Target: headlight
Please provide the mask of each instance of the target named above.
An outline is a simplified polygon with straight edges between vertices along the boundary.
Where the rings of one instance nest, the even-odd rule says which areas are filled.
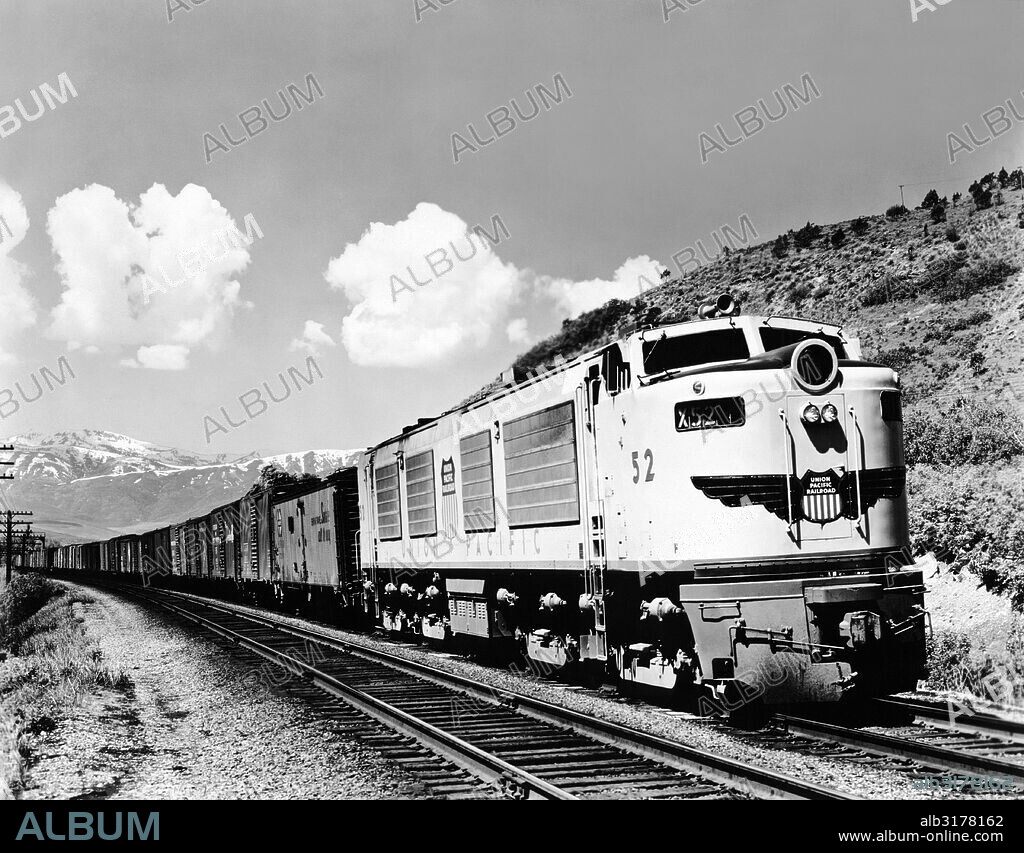
[[[812,404],[808,404],[804,409],[802,413],[802,419],[808,423],[818,423],[821,419],[821,413],[817,407]]]
[[[821,414],[822,421],[826,423],[834,423],[838,418],[838,410],[833,404],[829,403],[822,407]]]

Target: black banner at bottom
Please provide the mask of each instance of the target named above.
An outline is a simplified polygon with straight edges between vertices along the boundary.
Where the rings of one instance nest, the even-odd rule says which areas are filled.
[[[715,837],[732,848],[736,843],[789,843],[799,838],[800,844],[819,843],[833,847],[917,843],[985,847],[1010,844],[1021,850],[1024,809],[1020,800],[805,802],[758,801],[754,802],[681,800],[665,804],[600,801],[600,813],[561,807],[558,815],[546,815],[542,824],[528,818],[512,820],[509,802],[447,802],[425,800],[401,802],[402,834],[415,837],[417,827],[437,826],[437,820],[482,820],[494,830],[500,828],[501,846],[506,848],[519,832],[527,850],[538,847],[538,831],[542,831],[544,849],[551,850],[558,840],[578,847],[581,837],[622,818],[666,829],[682,844],[691,832],[707,841]],[[0,848],[8,851],[10,842],[68,840],[190,842],[268,845],[310,836],[344,841],[347,833],[366,842],[378,831],[395,831],[396,801],[126,801],[122,803],[0,802]],[[433,843],[443,844],[446,836],[460,853],[468,836],[462,831],[435,837]],[[476,836],[481,846],[493,835]],[[623,817],[617,820],[613,812],[622,807]]]

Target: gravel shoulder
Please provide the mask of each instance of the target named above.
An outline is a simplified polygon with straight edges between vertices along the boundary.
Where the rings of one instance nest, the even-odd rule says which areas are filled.
[[[381,650],[405,658],[425,663],[500,688],[518,692],[569,708],[596,718],[609,720],[740,761],[778,771],[809,782],[829,786],[867,799],[963,799],[964,795],[942,790],[926,790],[916,787],[911,776],[864,762],[815,755],[779,748],[767,748],[748,735],[692,714],[659,707],[618,695],[610,690],[595,691],[536,677],[531,674],[477,664],[460,656],[437,651],[424,646],[353,633],[310,621],[273,612],[197,596],[191,597],[300,627],[313,627],[329,636]],[[966,796],[983,799],[990,796],[979,790]]]
[[[227,657],[216,643],[174,626],[144,608],[90,587],[92,603],[75,605],[84,628],[111,668],[124,670],[132,683],[120,689],[95,689],[86,696],[79,707],[39,744],[30,769],[24,799],[407,799],[422,796],[422,790],[398,768],[371,749],[332,729],[331,723],[302,700],[258,684],[246,666]]]

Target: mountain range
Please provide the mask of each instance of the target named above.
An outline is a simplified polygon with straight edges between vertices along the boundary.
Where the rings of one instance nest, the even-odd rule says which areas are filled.
[[[27,433],[8,437],[3,441],[16,447],[10,458],[14,478],[5,489],[6,502],[14,507],[33,510],[33,529],[63,541],[107,538],[117,533],[148,529],[195,515],[242,496],[256,481],[263,466],[271,464],[291,474],[325,475],[355,462],[360,450],[313,450],[269,456],[251,453],[238,456],[201,454],[160,446],[117,433],[99,430],[83,429],[49,434]]]

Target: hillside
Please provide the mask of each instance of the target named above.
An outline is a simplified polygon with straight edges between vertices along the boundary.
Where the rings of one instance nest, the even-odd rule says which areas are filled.
[[[1024,193],[1006,187],[990,209],[977,210],[969,194],[945,208],[946,222],[934,223],[929,209],[913,209],[893,220],[882,214],[863,216],[856,230],[853,219],[811,230],[802,225],[785,235],[789,250],[781,258],[773,254],[774,240],[721,253],[715,260],[681,277],[671,276],[633,300],[612,302],[563,324],[562,330],[519,357],[514,366],[525,371],[541,367],[559,353],[568,358],[631,332],[639,322],[676,322],[695,318],[697,305],[727,290],[743,302],[743,312],[801,316],[842,324],[849,334],[859,335],[866,356],[889,364],[901,372],[909,404],[925,399],[999,394],[1023,412],[1019,334],[1024,308],[1024,233],[1018,225]],[[831,236],[841,229],[846,241],[834,247]],[[800,237],[812,240],[807,248],[795,247]]]
[[[105,538],[120,532],[147,529],[205,511],[243,495],[256,480],[263,465],[272,464],[292,474],[326,474],[351,463],[358,451],[322,450],[263,457],[252,453],[235,459],[224,455],[204,455],[158,446],[115,433],[95,430],[77,430],[46,436],[33,433],[13,436],[3,440],[17,448],[12,455],[14,480],[5,488],[8,502],[34,510],[33,528],[65,540]]]
[[[695,320],[698,305],[725,291],[742,300],[744,313],[798,316],[842,324],[848,334],[860,337],[865,357],[898,369],[903,380],[912,548],[917,555],[931,550],[939,556],[940,575],[926,578],[935,636],[929,647],[929,685],[1009,704],[1024,703],[1024,518],[1021,514],[1024,441],[1024,390],[1021,330],[1024,306],[1024,194],[1018,188],[1024,178],[1018,170],[1003,188],[993,174],[980,179],[961,197],[935,212],[932,193],[926,208],[869,215],[827,226],[803,225],[762,244],[723,251],[711,262],[683,276],[667,276],[662,284],[629,301],[614,301],[563,324],[561,331],[520,356],[513,366],[520,372],[543,369],[557,354],[569,358],[632,332],[638,325]],[[498,388],[500,379],[479,394]]]

